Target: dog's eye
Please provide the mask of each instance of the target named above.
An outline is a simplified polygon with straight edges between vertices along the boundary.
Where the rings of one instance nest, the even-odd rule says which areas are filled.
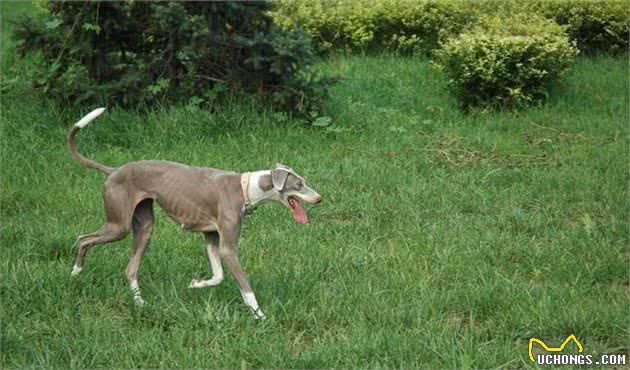
[[[304,184],[303,183],[302,181],[298,181],[296,184],[296,185],[298,188],[302,188]]]

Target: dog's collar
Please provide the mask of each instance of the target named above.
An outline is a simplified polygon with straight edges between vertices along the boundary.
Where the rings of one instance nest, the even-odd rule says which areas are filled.
[[[251,175],[251,173],[250,172],[246,172],[241,175],[240,181],[244,202],[243,206],[243,210],[244,214],[250,214],[253,208],[251,202],[249,198],[249,183]]]

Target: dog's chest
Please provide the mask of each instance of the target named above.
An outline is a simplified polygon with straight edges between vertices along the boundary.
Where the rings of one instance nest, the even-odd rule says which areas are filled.
[[[184,230],[204,232],[212,231],[216,231],[216,227],[215,218],[210,211],[208,207],[204,207],[199,202],[199,200],[194,201],[180,197],[179,196],[177,201],[162,199],[158,199],[158,202],[164,211]]]

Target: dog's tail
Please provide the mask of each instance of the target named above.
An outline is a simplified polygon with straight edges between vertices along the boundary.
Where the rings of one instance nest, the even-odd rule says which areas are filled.
[[[78,152],[74,140],[78,131],[86,126],[93,120],[104,112],[105,108],[99,108],[94,110],[85,116],[73,126],[68,135],[67,141],[72,158],[87,167],[98,170],[106,174],[111,174],[115,169],[86,158]]]

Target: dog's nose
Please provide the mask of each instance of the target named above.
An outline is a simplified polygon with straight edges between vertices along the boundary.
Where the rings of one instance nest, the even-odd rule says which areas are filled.
[[[315,199],[314,204],[320,204],[322,200],[322,198],[323,197],[319,196]]]

